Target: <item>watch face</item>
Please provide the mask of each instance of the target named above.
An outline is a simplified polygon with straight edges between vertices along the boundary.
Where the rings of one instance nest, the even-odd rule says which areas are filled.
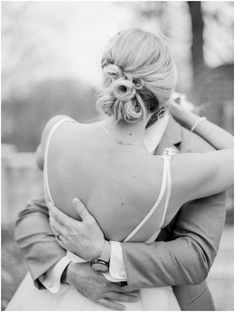
[[[108,266],[106,264],[97,262],[95,263],[94,263],[91,265],[93,270],[105,273],[106,272],[108,272]]]

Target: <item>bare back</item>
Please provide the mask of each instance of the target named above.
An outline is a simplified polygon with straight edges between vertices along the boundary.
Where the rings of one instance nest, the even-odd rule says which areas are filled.
[[[138,223],[144,218],[156,201],[161,188],[163,171],[163,160],[159,157],[149,154],[143,147],[121,145],[113,141],[106,135],[100,125],[96,123],[87,125],[74,122],[66,122],[59,127],[53,135],[48,152],[47,161],[48,179],[51,195],[56,206],[72,217],[78,218],[72,207],[72,198],[77,197],[81,199],[98,222],[102,228],[107,238],[117,240],[123,240]],[[135,235],[134,240],[145,241],[151,234],[157,230],[162,218],[165,198],[164,197],[151,218],[147,221],[145,226]]]
[[[153,231],[166,225],[174,216],[182,204],[193,199],[209,196],[225,190],[231,185],[233,178],[229,165],[233,159],[233,155],[230,150],[224,150],[199,154],[194,153],[176,155],[171,163],[164,157],[164,167],[161,157],[150,155],[143,146],[123,145],[110,138],[97,123],[87,125],[78,123],[67,117],[53,126],[51,131],[49,125],[45,128],[41,145],[44,146],[45,156],[44,180],[48,191],[52,203],[72,217],[77,217],[72,209],[72,201],[73,197],[79,197],[84,203],[100,225],[108,239],[117,240],[122,240],[127,237],[130,232],[135,230],[139,223],[143,224],[134,237],[134,241],[145,241]],[[172,186],[168,182],[167,189],[172,190],[171,195],[167,190],[166,198],[159,201],[162,189],[165,191],[166,187],[163,182],[167,170],[169,182],[172,173]],[[161,215],[165,216],[167,210],[167,214],[163,221]],[[48,139],[46,134],[49,130]]]

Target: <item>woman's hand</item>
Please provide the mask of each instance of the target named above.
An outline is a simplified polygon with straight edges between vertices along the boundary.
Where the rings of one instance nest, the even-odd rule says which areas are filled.
[[[169,110],[172,115],[177,121],[181,121],[183,118],[183,116],[185,113],[194,111],[194,107],[192,103],[187,100],[185,95],[175,92],[167,103]]]
[[[192,112],[195,110],[193,104],[187,100],[186,101],[186,96],[183,94],[178,93],[174,93],[171,98],[167,103],[167,105],[171,114],[174,118],[178,122],[183,126],[188,129],[191,129],[192,125],[198,120],[199,116]]]
[[[55,207],[50,207],[50,224],[58,243],[65,249],[70,251],[89,261],[100,256],[102,252],[105,240],[104,235],[102,231],[97,223],[95,219],[88,211],[81,201],[77,198],[73,200],[73,207],[80,216],[82,220],[80,221],[74,219],[68,216],[61,211]]]

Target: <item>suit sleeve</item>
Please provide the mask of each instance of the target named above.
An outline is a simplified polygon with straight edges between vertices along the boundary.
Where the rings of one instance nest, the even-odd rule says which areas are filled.
[[[167,234],[166,241],[158,241],[151,245],[130,243],[128,244],[122,244],[124,261],[127,269],[128,284],[133,288],[152,287],[172,285],[198,284],[205,280],[207,276],[218,250],[220,240],[225,221],[226,210],[225,207],[225,193],[221,193],[210,197],[196,200],[186,204],[181,208],[172,226],[169,226],[167,230],[170,229]],[[182,142],[179,147],[179,151],[185,153],[195,152],[204,153],[214,149],[200,137],[184,128],[182,128]]]
[[[220,240],[225,220],[225,193],[206,198],[197,200],[187,204],[182,207],[174,225],[170,241],[157,241],[151,245],[136,243],[122,243],[124,261],[126,266],[128,285],[134,289],[165,286],[170,286],[188,284],[197,284],[203,281],[207,276],[218,250]]]
[[[38,277],[42,276],[52,267],[65,256],[65,252],[56,241],[49,225],[49,214],[44,198],[39,200],[33,200],[28,203],[25,209],[21,211],[16,222],[15,235],[16,241],[21,249],[23,254],[26,259],[28,267],[34,281],[36,287],[40,288],[44,288],[40,282]]]

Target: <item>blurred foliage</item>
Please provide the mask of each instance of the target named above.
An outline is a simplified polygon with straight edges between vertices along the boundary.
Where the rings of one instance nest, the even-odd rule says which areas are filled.
[[[233,35],[234,31],[233,7],[234,5],[232,1],[217,2],[184,1],[180,2],[151,1],[147,2],[136,3],[134,10],[136,17],[141,19],[145,25],[150,25],[151,31],[156,32],[161,31],[171,39],[173,51],[178,69],[178,89],[182,92],[186,91],[188,97],[192,100],[194,104],[200,107],[200,112],[214,122],[232,133],[234,122],[233,114],[234,82]],[[191,72],[191,75],[186,76],[181,72]],[[188,80],[191,81],[187,88],[184,87]],[[214,66],[210,67],[210,57],[211,59]]]
[[[33,87],[28,95],[23,97],[12,97],[3,101],[2,106],[2,143],[8,143],[16,145],[19,151],[34,151],[40,142],[40,136],[45,125],[48,120],[55,115],[65,114],[71,116],[80,122],[84,122],[97,116],[97,112],[95,108],[95,90],[89,87],[85,88],[77,82],[72,80],[51,80],[47,81],[43,81]]]
[[[95,89],[69,78],[42,78],[45,71],[54,71],[61,66],[55,52],[60,46],[60,41],[63,37],[68,26],[62,14],[49,19],[46,14],[37,15],[36,8],[33,3],[25,2],[18,3],[5,1],[2,5],[2,42],[3,46],[2,65],[2,143],[15,144],[20,151],[34,151],[39,142],[41,132],[47,120],[58,114],[69,114],[79,121],[86,121],[98,115],[95,109]],[[178,89],[183,92],[187,92],[187,96],[197,105],[201,105],[208,118],[232,132],[233,128],[233,75],[233,12],[233,3],[229,1],[219,2],[212,5],[207,2],[191,2],[143,1],[139,2],[124,2],[119,5],[128,7],[139,27],[149,28],[154,32],[160,30],[171,39],[175,52],[179,75]],[[205,54],[217,60],[221,65],[212,70],[205,61]],[[35,77],[41,77],[38,81]],[[52,39],[52,43],[47,42]]]
[[[1,273],[2,271],[1,278],[1,310],[5,310],[8,303],[27,271],[26,263],[20,250],[16,243],[14,241],[14,234],[12,228],[2,228],[1,234],[2,238],[1,262]]]
[[[233,11],[234,5],[233,1],[221,1],[215,2],[203,1],[168,1],[142,1],[136,3],[133,8],[136,19],[146,22],[152,26],[152,31],[159,30],[172,39],[176,36],[178,40],[186,40],[188,30],[191,31],[191,42],[190,47],[193,55],[194,50],[198,50],[199,54],[192,57],[191,61],[194,62],[194,58],[201,59],[199,64],[203,61],[205,50],[210,50],[211,56],[220,59],[220,64],[224,64],[233,63],[233,46],[234,18]],[[185,29],[181,29],[179,28],[181,21],[184,21]],[[223,34],[223,36],[219,37],[217,36]],[[176,29],[178,33],[174,33]]]
[[[66,29],[65,25],[60,17],[56,16],[52,19],[47,18],[47,14],[43,15],[39,15],[35,12],[36,4],[29,1],[4,1],[1,3],[2,7],[2,61],[1,75],[2,83],[2,98],[15,97],[20,96],[28,92],[33,85],[33,82],[44,73],[50,71],[54,71],[58,65],[55,53],[55,49],[59,49],[58,43],[58,38],[62,37]]]
[[[234,106],[233,102],[234,94],[234,66],[230,64],[222,65],[215,68],[209,68],[206,70],[199,73],[198,78],[201,82],[197,87],[199,103],[201,104],[201,113],[207,116],[209,120],[217,124],[233,134],[234,128]]]

